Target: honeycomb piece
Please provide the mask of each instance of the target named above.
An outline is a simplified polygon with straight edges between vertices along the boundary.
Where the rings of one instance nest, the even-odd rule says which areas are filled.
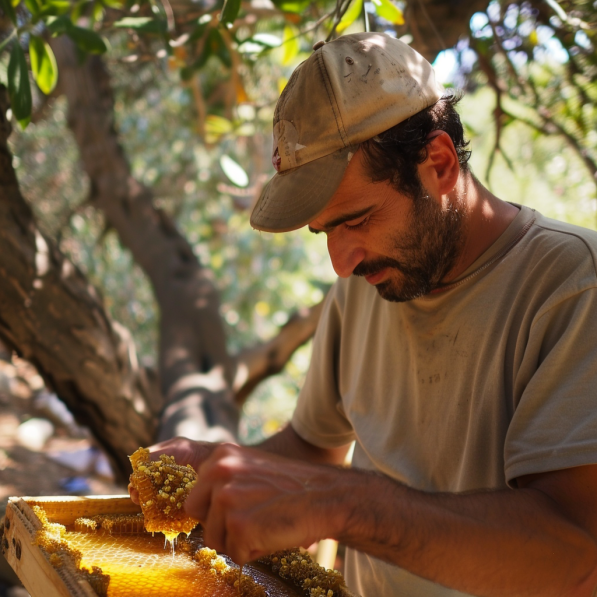
[[[100,528],[110,533],[119,534],[137,534],[145,532],[143,514],[120,514],[98,515],[93,517],[92,522],[96,523],[96,528]],[[75,530],[78,531],[77,527],[77,521],[75,521]]]
[[[266,597],[266,593],[263,587],[256,583],[254,579],[235,568],[229,566],[224,558],[218,555],[216,551],[206,547],[199,549],[193,554],[193,558],[202,570],[208,570],[213,577],[219,579],[228,586],[232,587],[236,590],[236,594],[245,597]]]
[[[98,529],[98,524],[97,520],[82,517],[75,520],[75,530],[79,532],[94,532]]]
[[[308,554],[302,552],[297,548],[276,552],[259,560],[259,562],[267,565],[282,578],[291,580],[297,586],[303,589],[309,597],[339,597],[348,592],[342,574],[338,571],[324,568],[312,560]]]
[[[197,476],[193,468],[187,465],[178,465],[173,457],[163,454],[159,456],[159,460],[155,461],[150,460],[149,451],[140,447],[130,458],[133,470],[130,480],[133,487],[138,491],[140,503],[145,520],[145,529],[150,532],[162,532],[169,541],[173,541],[180,533],[189,534],[199,521],[189,516],[184,512],[183,504],[191,490],[196,483]]]
[[[200,567],[191,555],[198,549],[198,540],[192,537],[188,540],[181,540],[180,544],[186,545],[183,549],[165,550],[163,538],[146,533],[136,535],[132,534],[112,535],[101,529],[94,533],[67,532],[67,537],[70,544],[83,553],[82,565],[87,568],[98,566],[110,579],[107,597],[162,597],[166,596],[187,597],[238,597],[238,590],[227,583],[220,573],[216,573],[208,567]],[[242,593],[242,597],[254,597],[247,594]]]
[[[93,565],[91,571],[82,567],[79,571],[79,575],[88,582],[98,596],[99,597],[107,597],[108,593],[108,589],[110,582],[110,575],[104,574],[101,568]]]
[[[38,506],[33,506],[33,511],[41,522],[42,528],[37,531],[35,542],[46,554],[51,565],[55,568],[61,568],[67,560],[71,560],[79,575],[90,584],[99,597],[107,597],[107,593],[110,577],[102,572],[101,568],[93,565],[91,571],[80,567],[82,556],[81,551],[73,547],[68,540],[65,526],[55,523],[50,523],[44,509]]]

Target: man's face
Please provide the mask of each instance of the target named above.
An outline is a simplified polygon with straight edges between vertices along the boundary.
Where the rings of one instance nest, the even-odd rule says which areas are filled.
[[[429,293],[437,287],[454,266],[462,248],[464,205],[463,201],[442,205],[421,186],[420,196],[413,199],[400,193],[388,182],[372,183],[367,175],[360,150],[353,158],[337,191],[324,211],[308,226],[312,232],[326,232],[329,252],[336,273],[343,278],[352,275],[364,276],[367,281],[376,287],[381,297],[390,301],[407,301]]]

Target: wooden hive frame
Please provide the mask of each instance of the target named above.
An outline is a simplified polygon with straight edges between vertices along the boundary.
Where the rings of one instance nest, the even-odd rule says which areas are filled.
[[[102,514],[136,514],[141,512],[140,507],[132,502],[128,495],[107,496],[13,497],[9,498],[3,524],[0,519],[0,548],[4,557],[16,573],[31,597],[97,597],[96,593],[88,582],[79,573],[73,562],[68,560],[58,569],[52,565],[42,550],[36,543],[36,533],[43,525],[33,510],[33,506],[40,506],[45,511],[49,521],[67,526],[74,525],[75,520],[82,517],[89,518]],[[346,587],[341,587],[341,597],[359,597],[350,592]]]
[[[16,573],[31,597],[98,597],[86,580],[82,579],[73,565],[66,564],[57,569],[53,567],[35,542],[36,532],[43,527],[31,507],[40,505],[45,511],[50,521],[71,526],[78,517],[90,517],[100,514],[134,514],[140,512],[140,508],[125,496],[52,497],[10,497],[8,502],[3,526],[0,530],[0,543],[3,556]]]

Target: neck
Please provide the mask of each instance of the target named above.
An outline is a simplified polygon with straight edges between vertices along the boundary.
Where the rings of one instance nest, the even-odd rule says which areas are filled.
[[[498,198],[487,189],[470,173],[462,173],[456,187],[447,199],[453,202],[462,204],[465,211],[464,237],[460,255],[455,265],[446,277],[442,280],[444,284],[456,279],[499,238],[520,211],[514,206]]]

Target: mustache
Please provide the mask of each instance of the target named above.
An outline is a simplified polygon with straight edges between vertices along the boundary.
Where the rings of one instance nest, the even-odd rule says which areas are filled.
[[[397,269],[404,272],[407,268],[400,262],[391,258],[383,258],[373,261],[359,263],[354,269],[352,273],[357,276],[366,276],[376,274],[387,268]]]

